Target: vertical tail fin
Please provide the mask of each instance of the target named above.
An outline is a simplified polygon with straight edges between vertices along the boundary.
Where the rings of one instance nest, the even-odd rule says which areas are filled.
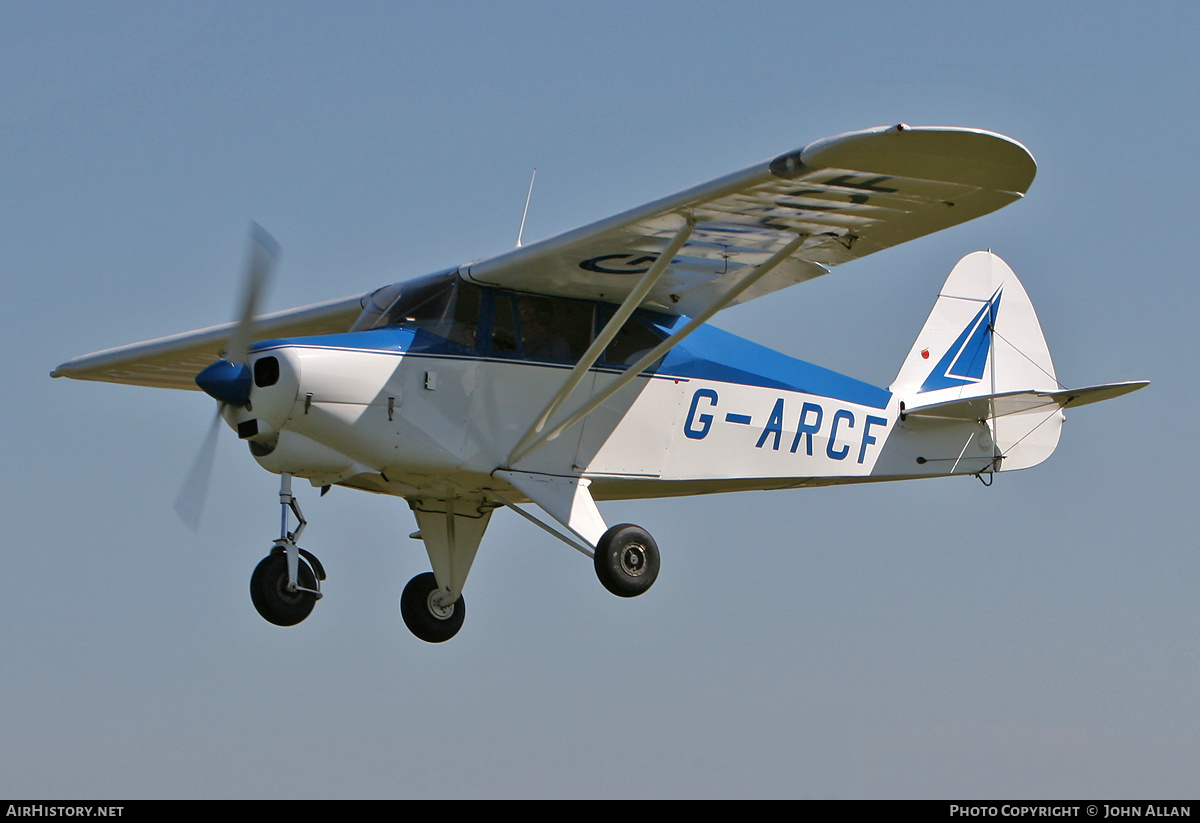
[[[950,273],[924,325],[890,389],[910,410],[970,398],[988,398],[1005,393],[1032,391],[1051,392],[1061,389],[1035,311],[1020,281],[1005,262],[990,252],[975,252],[963,257]],[[1060,406],[1054,405],[1030,411],[999,416],[993,407],[987,417],[1001,469],[1009,470],[1037,465],[1052,453],[1058,442],[1063,416]]]

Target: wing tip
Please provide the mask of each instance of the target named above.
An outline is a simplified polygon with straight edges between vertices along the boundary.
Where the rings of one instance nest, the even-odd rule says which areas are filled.
[[[1036,175],[1036,160],[1023,144],[1003,134],[976,128],[941,126],[916,126],[900,123],[841,134],[813,142],[801,149],[776,157],[768,166],[776,177],[793,178],[811,169],[834,168],[894,176],[946,181],[1024,195]]]

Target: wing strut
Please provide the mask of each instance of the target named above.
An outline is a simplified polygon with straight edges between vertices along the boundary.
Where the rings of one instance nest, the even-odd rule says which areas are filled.
[[[810,235],[800,234],[760,265],[707,308],[695,316],[681,329],[663,341],[629,368],[619,377],[562,421],[535,439],[530,438],[538,432],[534,426],[513,451],[507,464],[512,465],[535,449],[559,436],[563,431],[582,420],[718,312],[736,300],[739,296],[792,254],[809,239]],[[561,404],[562,400],[556,395],[554,409],[548,408],[546,418]],[[561,390],[558,395],[565,396]],[[669,256],[665,254],[660,260]]]
[[[690,216],[671,242],[628,295],[573,369],[563,384],[510,453],[507,463],[511,465],[531,450],[535,439],[542,431],[550,418],[561,406],[586,375],[608,345],[663,274],[675,256],[692,234],[695,222]]]

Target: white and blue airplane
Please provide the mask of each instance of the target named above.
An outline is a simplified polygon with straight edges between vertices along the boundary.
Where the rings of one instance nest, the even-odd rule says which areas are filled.
[[[1143,381],[1068,389],[1059,383],[1031,301],[1012,270],[990,251],[969,253],[953,269],[891,386],[880,388],[783,355],[705,324],[719,310],[822,275],[840,264],[983,215],[1022,198],[1035,176],[1035,161],[1021,143],[982,130],[898,125],[839,135],[556,237],[346,299],[256,317],[257,304],[278,249],[265,231],[254,229],[245,292],[235,322],[86,355],[58,366],[52,376],[205,391],[260,465],[281,477],[282,534],[251,577],[252,601],[264,619],[281,626],[300,623],[314,608],[325,573],[317,558],[297,544],[306,522],[291,491],[292,477],[406,498],[433,568],[409,581],[399,603],[407,627],[422,640],[441,643],[458,633],[465,613],[462,589],[493,510],[508,507],[591,558],[602,585],[621,597],[648,591],[660,569],[654,538],[634,524],[607,525],[595,501],[964,475],[983,477],[1037,465],[1056,448],[1066,408],[1115,397],[1148,385]],[[177,506],[185,520],[196,520],[202,493],[187,483]],[[197,466],[211,460],[216,420]]]

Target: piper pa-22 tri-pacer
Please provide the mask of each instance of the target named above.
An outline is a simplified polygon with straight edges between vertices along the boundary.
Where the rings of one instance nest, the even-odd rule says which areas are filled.
[[[311,613],[326,574],[317,558],[297,544],[306,523],[290,487],[295,476],[325,490],[336,485],[406,498],[433,568],[407,584],[399,603],[406,625],[419,639],[438,643],[456,635],[465,614],[462,589],[493,510],[506,506],[589,557],[604,587],[625,598],[646,592],[659,574],[659,550],[648,532],[632,524],[607,525],[595,501],[962,475],[986,476],[1040,464],[1056,447],[1066,408],[1115,397],[1147,385],[1137,381],[1066,390],[1058,381],[1031,301],[1011,269],[992,252],[970,253],[955,266],[890,388],[879,388],[756,345],[705,324],[717,311],[826,274],[832,267],[994,211],[1022,197],[1035,177],[1035,161],[1020,143],[985,130],[897,125],[840,135],[547,240],[351,298],[260,316],[255,311],[278,247],[255,226],[243,300],[232,323],[86,355],[57,367],[54,376],[207,392],[262,467],[281,476],[282,534],[251,577],[252,602],[266,621],[293,626]],[[187,521],[197,518],[200,493],[187,484],[176,506]],[[215,444],[216,420],[197,466]]]

